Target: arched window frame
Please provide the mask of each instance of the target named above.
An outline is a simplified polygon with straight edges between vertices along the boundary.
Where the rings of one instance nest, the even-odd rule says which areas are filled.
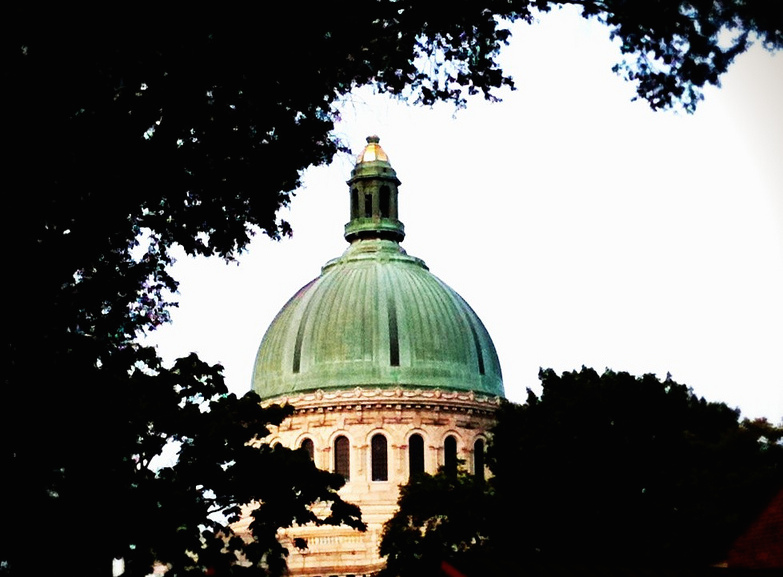
[[[424,436],[420,431],[414,431],[409,436],[407,442],[407,448],[408,476],[410,480],[416,475],[426,473],[425,443]]]
[[[446,435],[443,442],[443,461],[444,469],[447,474],[456,475],[458,467],[458,452],[459,442],[457,436],[452,433]]]
[[[333,455],[333,471],[337,474],[342,475],[346,481],[350,481],[351,463],[351,443],[349,438],[344,434],[339,434],[334,439],[332,443]]]
[[[313,439],[309,437],[303,437],[299,442],[298,447],[304,449],[308,454],[312,462],[315,460],[315,448]]]
[[[389,440],[383,432],[377,431],[371,434],[369,443],[370,449],[370,477],[373,482],[387,482],[389,479]]]
[[[486,440],[482,437],[477,437],[473,443],[473,475],[478,479],[482,481],[485,480],[486,450]]]

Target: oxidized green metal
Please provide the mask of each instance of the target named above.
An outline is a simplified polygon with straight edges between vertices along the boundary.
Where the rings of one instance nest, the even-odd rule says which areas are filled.
[[[491,338],[477,315],[459,295],[430,272],[422,260],[408,255],[399,245],[405,230],[397,219],[397,178],[375,136],[370,138],[348,183],[351,187],[351,220],[346,227],[346,238],[352,243],[342,256],[327,263],[318,277],[300,289],[275,318],[263,339],[257,355],[252,388],[264,399],[310,391],[368,387],[439,388],[503,397],[504,392],[499,361]],[[388,198],[379,197],[385,187]]]

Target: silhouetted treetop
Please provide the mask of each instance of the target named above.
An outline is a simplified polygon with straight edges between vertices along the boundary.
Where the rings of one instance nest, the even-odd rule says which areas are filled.
[[[66,244],[77,243],[82,221],[111,232],[122,217],[139,227],[150,227],[166,241],[178,241],[190,252],[227,255],[246,244],[250,231],[257,227],[273,237],[290,232],[286,224],[276,219],[277,209],[288,202],[305,167],[329,162],[341,145],[330,133],[335,116],[334,103],[356,86],[367,85],[426,104],[444,100],[464,104],[466,95],[479,94],[494,100],[500,87],[514,85],[495,60],[509,37],[507,21],[534,21],[536,14],[567,4],[559,2],[434,2],[386,1],[312,4],[280,3],[273,11],[257,12],[257,7],[222,9],[190,9],[186,15],[170,10],[129,12],[111,7],[99,13],[71,8],[51,8],[46,16],[58,25],[45,27],[30,8],[5,9],[6,82],[16,166],[28,177],[17,183],[20,191],[58,195],[58,222],[43,218],[49,234],[58,235],[69,225],[72,236]],[[625,56],[616,69],[637,85],[639,94],[654,108],[695,107],[706,84],[716,84],[734,58],[755,40],[776,51],[783,45],[783,11],[773,3],[704,0],[637,3],[611,0],[578,2],[585,17],[603,22]],[[84,212],[88,198],[95,211]]]
[[[627,373],[584,369],[558,374],[550,369],[540,371],[543,393],[530,392],[525,404],[504,403],[499,410],[487,454],[493,476],[485,482],[462,473],[458,476],[443,473],[414,479],[402,489],[398,511],[386,525],[380,552],[388,557],[383,576],[432,575],[444,561],[466,575],[497,574],[567,575],[608,574],[695,574],[725,560],[731,545],[783,486],[783,429],[764,420],[739,422],[739,413],[723,404],[699,399],[687,386],[651,375],[635,377]]]
[[[783,447],[778,442],[780,429],[760,421],[740,423],[739,412],[721,403],[705,401],[687,387],[668,378],[662,381],[650,374],[639,377],[608,370],[601,374],[585,368],[557,375],[552,369],[540,372],[543,391],[540,397],[531,392],[525,405],[506,405],[501,411],[488,454],[497,496],[509,510],[525,517],[519,537],[531,555],[550,560],[566,554],[603,562],[632,562],[645,564],[704,565],[721,561],[733,539],[783,485]],[[513,500],[521,494],[531,497]]]

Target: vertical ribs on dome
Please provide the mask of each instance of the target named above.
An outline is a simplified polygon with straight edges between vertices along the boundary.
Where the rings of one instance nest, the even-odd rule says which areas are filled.
[[[472,335],[477,356],[478,362],[479,374],[484,376],[485,372],[485,367],[481,344],[478,335],[477,331],[472,321],[472,319],[468,318],[468,322]]]
[[[304,326],[304,322],[302,322],[299,327],[296,338],[294,351],[293,356],[292,372],[296,374],[300,372],[301,354],[303,336],[304,332],[303,328]]]
[[[293,354],[292,372],[296,374],[300,373],[301,363],[301,356],[305,329],[311,306],[311,302],[308,302],[306,306],[299,324],[297,332]]]
[[[389,341],[390,363],[391,366],[399,366],[400,362],[399,353],[399,342],[398,327],[396,309],[396,303],[393,292],[389,291],[387,295],[387,302],[389,329]]]

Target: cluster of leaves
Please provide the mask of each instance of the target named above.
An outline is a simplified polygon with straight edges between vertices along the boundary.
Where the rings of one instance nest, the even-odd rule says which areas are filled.
[[[269,434],[268,425],[279,424],[288,412],[280,407],[262,409],[255,393],[239,398],[227,393],[219,366],[208,366],[193,355],[178,360],[171,369],[162,368],[153,350],[130,347],[104,354],[100,368],[85,365],[90,356],[79,342],[64,358],[41,371],[30,370],[31,386],[28,394],[13,393],[10,398],[28,404],[12,406],[19,415],[7,429],[13,443],[4,446],[4,472],[2,485],[5,501],[2,545],[3,570],[12,575],[57,573],[72,566],[87,574],[107,574],[112,558],[125,559],[125,575],[148,575],[155,562],[169,567],[169,575],[198,573],[258,575],[281,574],[287,553],[277,542],[277,529],[296,523],[343,523],[362,529],[359,509],[342,501],[336,492],[343,484],[342,477],[316,469],[305,453],[259,443]],[[235,535],[232,527],[243,510],[254,518],[249,527],[253,535]],[[61,378],[56,389],[34,379],[41,376],[52,378],[59,371],[75,377]],[[315,518],[311,504],[325,503],[331,514],[325,518]]]
[[[298,478],[281,474],[279,457],[265,449],[253,457],[240,446],[262,432],[261,423],[278,417],[248,409],[255,402],[227,396],[218,369],[190,359],[175,367],[163,367],[154,353],[136,344],[137,337],[166,322],[176,281],[167,273],[172,245],[179,244],[189,253],[232,259],[259,230],[275,240],[291,232],[277,212],[290,201],[305,167],[329,162],[343,145],[333,138],[334,104],[356,86],[366,85],[425,104],[446,100],[461,106],[470,93],[493,99],[498,89],[513,84],[494,61],[509,35],[501,21],[526,20],[557,2],[432,2],[362,0],[335,5],[282,3],[260,14],[255,6],[219,14],[213,6],[182,14],[114,6],[95,9],[60,5],[48,8],[44,17],[33,4],[12,3],[2,9],[3,86],[6,105],[3,233],[9,294],[3,326],[3,401],[0,405],[0,470],[4,471],[2,493],[9,502],[0,543],[0,571],[44,573],[42,565],[78,566],[85,575],[106,566],[110,557],[121,554],[139,574],[152,558],[169,560],[173,569],[193,566],[184,553],[209,542],[202,529],[221,534],[203,515],[256,497],[243,485],[226,485],[249,459],[261,481],[277,475],[279,489],[336,503],[335,521],[357,522],[332,492],[338,485],[312,470]],[[622,2],[586,2],[584,14],[603,18],[635,55],[650,46],[665,47],[686,61],[718,44],[707,21],[757,35],[772,47],[780,47],[779,14],[770,8],[771,24],[765,28],[737,2],[715,4],[724,11],[679,10],[677,18],[709,19],[691,27],[707,39],[704,49],[695,38],[676,39],[654,14],[638,19],[634,8]],[[153,475],[146,464],[171,440],[183,443],[178,466]],[[714,76],[698,76],[682,64],[669,70],[685,86],[699,87]],[[258,426],[228,431],[217,426],[219,419],[239,416]],[[234,457],[219,456],[201,441],[214,428],[216,447],[238,451]],[[665,85],[655,106],[677,101],[684,94]],[[304,514],[300,511],[258,522],[267,528]],[[201,480],[197,461],[209,462],[214,478]],[[303,482],[323,482],[326,495],[302,488]],[[705,61],[720,75],[728,58]],[[294,456],[288,453],[285,470],[298,471]],[[192,398],[200,398],[205,410],[195,411]],[[212,504],[204,497],[207,487],[217,496]],[[185,381],[201,383],[198,396]],[[263,546],[274,555],[276,546],[267,540]],[[44,542],[51,554],[36,554]]]
[[[739,412],[697,397],[686,386],[650,375],[639,377],[608,371],[601,375],[586,368],[557,375],[552,370],[541,371],[543,393],[540,398],[531,392],[523,406],[507,403],[500,408],[488,455],[493,477],[486,483],[441,475],[413,481],[403,489],[399,512],[386,526],[381,552],[389,557],[385,576],[428,574],[444,560],[467,575],[509,572],[523,566],[534,572],[572,560],[586,567],[703,567],[725,560],[730,545],[783,486],[783,430],[763,420],[739,422]]]
[[[387,558],[387,563],[378,577],[393,577],[400,576],[413,577],[438,575],[442,563],[456,560],[463,571],[469,574],[495,574],[487,569],[487,560],[495,558],[489,538],[493,531],[493,503],[489,487],[479,478],[461,471],[448,471],[443,469],[436,475],[420,475],[402,488],[399,499],[399,512],[386,524],[380,550],[380,555]]]
[[[773,3],[759,3],[740,0],[659,0],[655,2],[633,3],[622,0],[583,0],[578,3],[587,17],[595,17],[609,27],[611,36],[619,42],[624,59],[614,67],[615,71],[636,84],[638,97],[647,101],[653,109],[680,107],[692,113],[703,96],[703,88],[707,85],[719,85],[720,76],[727,71],[736,56],[747,50],[751,43],[760,41],[768,50],[780,50],[783,46],[783,9]]]

